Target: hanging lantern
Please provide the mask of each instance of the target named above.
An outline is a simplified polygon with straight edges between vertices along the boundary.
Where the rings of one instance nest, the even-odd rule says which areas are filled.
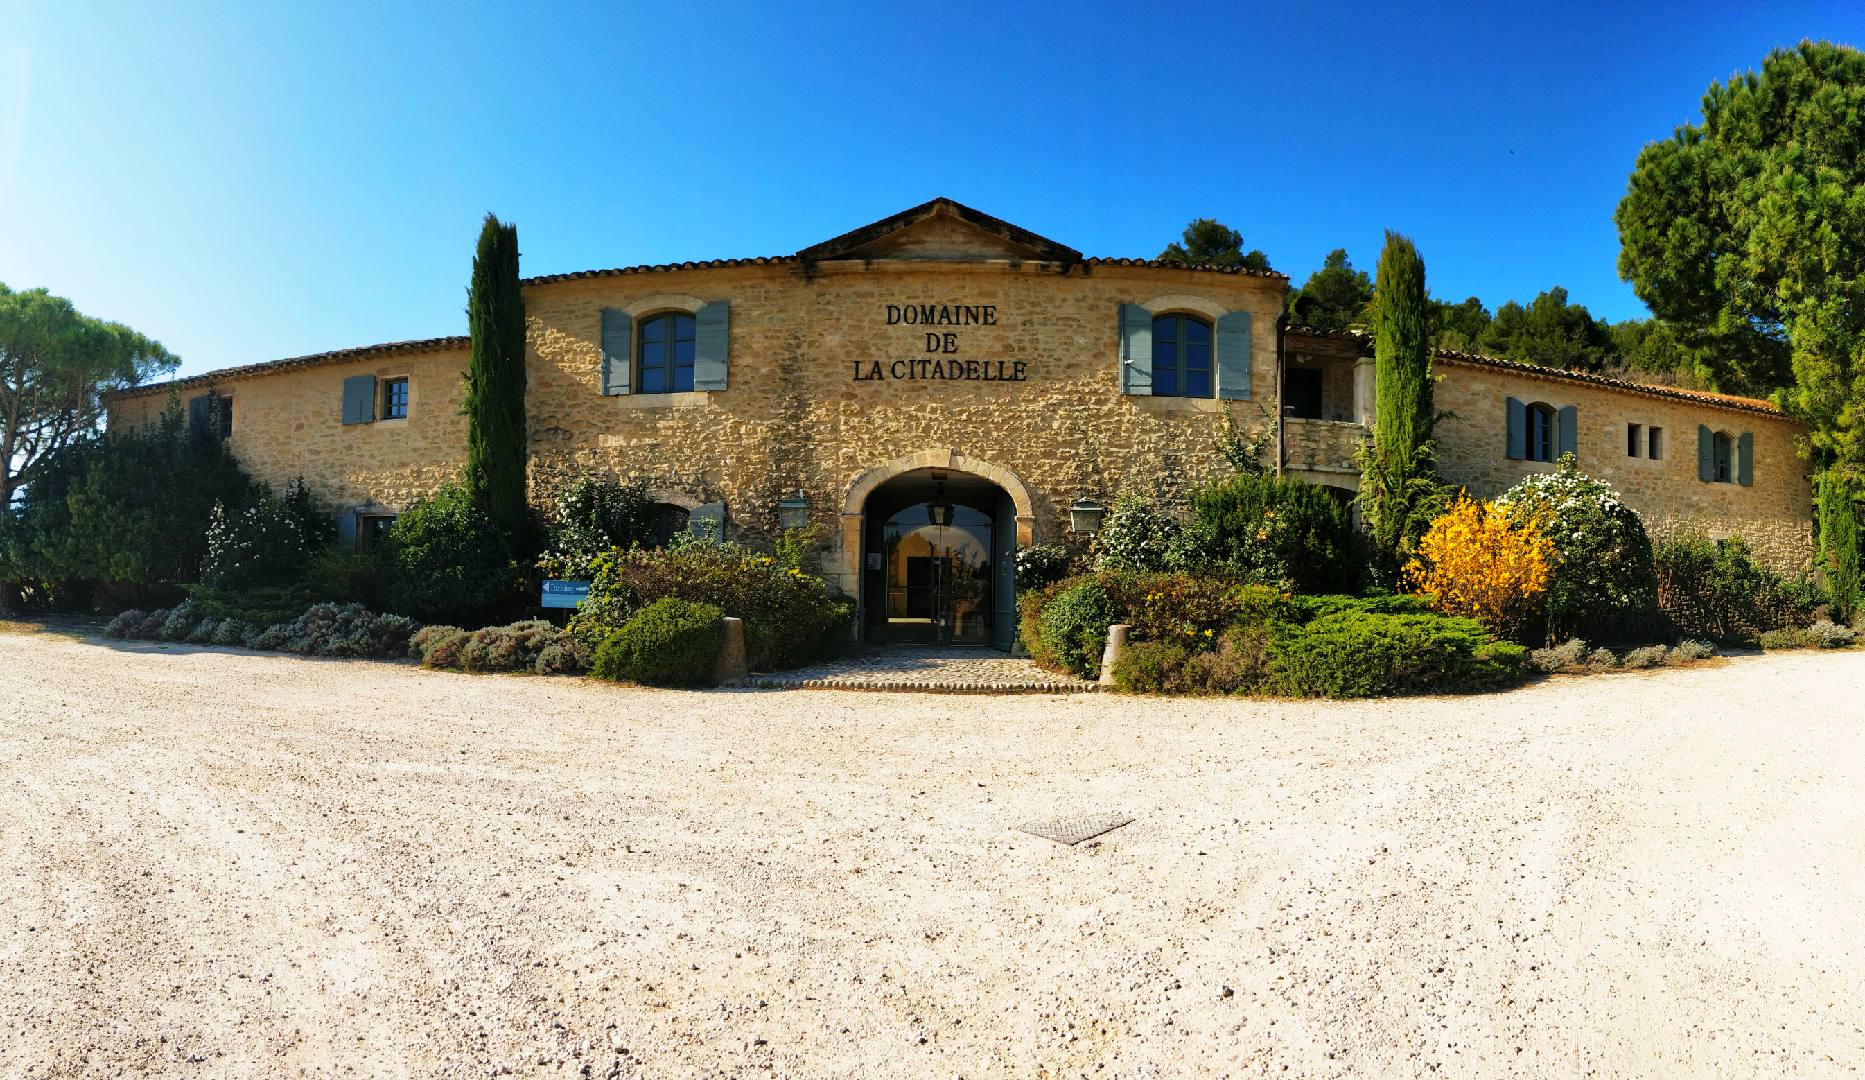
[[[1106,508],[1083,494],[1077,497],[1070,508],[1071,531],[1086,534],[1094,534],[1100,531]]]
[[[950,503],[940,502],[929,503],[929,514],[932,525],[941,526],[950,526],[952,518],[952,507]]]
[[[809,504],[806,496],[802,489],[798,489],[794,495],[783,498],[776,503],[779,527],[787,530],[807,528],[809,522]]]

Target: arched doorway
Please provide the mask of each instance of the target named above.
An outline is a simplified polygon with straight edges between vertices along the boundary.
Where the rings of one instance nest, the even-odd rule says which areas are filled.
[[[1015,500],[1002,486],[980,475],[947,467],[923,467],[900,472],[868,489],[860,505],[860,559],[859,584],[864,639],[876,643],[1011,647],[1015,633],[1014,557],[1024,519]]]

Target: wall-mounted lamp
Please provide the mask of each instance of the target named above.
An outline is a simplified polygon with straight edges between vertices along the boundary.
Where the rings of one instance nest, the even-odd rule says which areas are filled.
[[[795,494],[779,500],[776,505],[779,525],[781,529],[787,530],[807,528],[809,522],[809,504],[806,496],[802,489],[798,489]]]
[[[1070,508],[1071,531],[1086,534],[1094,534],[1100,531],[1106,508],[1083,494],[1078,496]]]
[[[929,516],[932,524],[941,527],[950,525],[952,518],[952,507],[950,503],[940,502],[929,503]]]

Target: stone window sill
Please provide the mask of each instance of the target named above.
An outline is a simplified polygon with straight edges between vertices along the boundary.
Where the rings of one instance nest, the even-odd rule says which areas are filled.
[[[1139,395],[1124,395],[1137,403],[1144,411],[1159,412],[1185,412],[1218,413],[1223,411],[1223,401],[1215,398],[1203,398]]]
[[[615,395],[611,398],[619,408],[628,409],[682,408],[702,406],[708,403],[713,391],[694,391],[654,394],[637,394]]]

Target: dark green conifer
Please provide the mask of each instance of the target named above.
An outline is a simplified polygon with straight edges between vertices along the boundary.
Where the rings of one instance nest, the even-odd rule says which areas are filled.
[[[491,214],[486,215],[473,265],[468,308],[471,348],[464,407],[468,422],[465,482],[472,501],[490,516],[513,554],[520,554],[530,530],[526,483],[527,467],[525,340],[524,311],[519,282],[519,252],[515,225],[504,224]]]

